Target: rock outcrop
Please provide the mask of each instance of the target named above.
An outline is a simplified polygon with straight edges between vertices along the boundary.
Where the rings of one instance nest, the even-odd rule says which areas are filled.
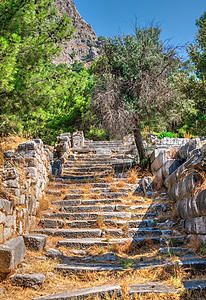
[[[75,3],[71,0],[55,0],[55,7],[59,10],[60,14],[65,14],[70,17],[75,28],[75,34],[74,38],[70,41],[64,43],[63,48],[62,54],[54,60],[54,63],[58,64],[62,63],[66,63],[68,65],[72,63],[76,60],[79,62],[82,62],[89,66],[93,59],[97,59],[99,55],[100,46],[100,42],[99,42],[95,33],[91,25],[86,22],[80,15],[76,8]]]

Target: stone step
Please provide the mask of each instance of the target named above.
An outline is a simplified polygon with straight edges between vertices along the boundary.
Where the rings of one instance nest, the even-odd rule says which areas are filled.
[[[65,300],[84,299],[97,299],[95,298],[102,299],[107,299],[109,295],[109,297],[113,298],[113,295],[119,299],[122,299],[122,291],[120,286],[116,285],[106,285],[104,286],[92,287],[84,289],[81,289],[73,291],[68,291],[40,297],[32,299],[35,300],[61,300]]]
[[[162,235],[161,231],[157,228],[132,228],[127,231],[123,231],[122,229],[115,228],[111,229],[107,229],[104,231],[100,229],[96,228],[97,229],[83,228],[75,228],[69,229],[65,228],[67,229],[56,229],[58,230],[52,229],[37,229],[32,232],[37,233],[39,233],[48,235],[59,236],[67,238],[91,238],[91,237],[95,238],[104,237],[105,233],[106,234],[106,238],[112,238],[110,237],[121,238],[125,237],[132,238],[142,238],[159,237]]]
[[[108,198],[110,199],[101,199],[83,200],[78,199],[74,200],[67,200],[57,201],[51,202],[55,205],[60,206],[72,206],[87,205],[91,205],[108,204],[121,203],[122,200],[120,199],[112,199]]]
[[[91,188],[108,188],[112,186],[118,186],[120,183],[118,181],[114,181],[116,182],[106,183],[102,182],[98,183],[93,182],[89,183],[89,186],[91,186]],[[51,186],[55,188],[69,188],[71,185],[71,183],[67,184],[68,183],[58,183],[50,182],[46,185],[49,187]],[[88,183],[77,183],[76,185],[80,191],[81,190],[84,189],[85,191],[85,186],[88,186]],[[124,183],[124,187],[127,188],[131,188],[136,186],[137,185],[133,184]]]
[[[102,204],[96,205],[89,205],[71,206],[66,206],[66,200],[64,200],[59,202],[65,206],[61,206],[60,211],[71,212],[77,213],[84,212],[113,212],[111,211],[117,212],[121,212],[127,210],[137,210],[148,209],[151,207],[148,205],[136,205],[134,209],[134,206],[126,205],[100,205]],[[64,203],[65,201],[65,205]]]
[[[66,262],[63,264],[61,264],[54,267],[56,271],[65,273],[74,274],[84,273],[89,271],[90,272],[97,272],[108,271],[112,272],[121,271],[125,271],[127,268],[119,264],[115,263],[116,264],[100,263],[92,263],[88,262],[82,263],[74,263]],[[134,264],[132,268],[135,270],[145,269],[152,268],[165,268],[177,266],[182,266],[185,270],[187,267],[187,265],[183,263],[176,261],[177,262],[173,262],[170,260],[166,260],[158,261],[160,260],[156,260],[154,261],[150,261],[135,263]],[[196,271],[198,268],[202,270],[206,266],[204,261],[202,260],[204,259],[191,259],[190,261],[191,265],[190,265],[193,271]],[[200,281],[198,287],[198,282],[187,283],[183,283],[187,290],[188,289],[193,289],[200,290],[201,288],[205,288],[205,281]]]
[[[160,293],[164,294],[178,292],[178,290],[172,287],[171,287],[159,282],[148,282],[144,283],[135,285],[130,285],[129,288],[128,294],[130,297],[134,297],[135,295],[142,294],[144,295],[150,293],[158,294]],[[154,297],[156,297],[155,295]]]
[[[113,186],[111,185],[110,187],[106,187],[98,188],[100,187],[94,188],[90,188],[86,189],[87,193],[95,193],[99,194],[100,193],[111,193],[115,191],[119,193],[130,193],[134,191],[135,185],[134,188],[129,187],[125,187],[121,188],[122,187]],[[86,191],[82,188],[69,188],[65,191],[70,194],[83,194],[81,193]]]
[[[91,176],[98,176],[111,174],[111,171],[109,170],[93,172],[83,172],[79,171],[75,172],[75,170],[65,171],[63,170],[62,174],[65,176],[75,176],[79,177],[84,176],[84,177]]]
[[[120,165],[124,165],[131,164],[133,161],[133,159],[109,159],[107,160],[99,160],[101,161],[95,160],[87,160],[89,161],[83,160],[74,160],[76,161],[67,160],[63,166],[63,170],[65,167],[65,169],[70,168],[74,166],[75,167],[103,167],[114,166],[119,164]]]
[[[74,166],[66,168],[64,166],[63,171],[66,175],[67,172],[73,172],[78,173],[76,172],[85,173],[91,173],[95,172],[93,173],[99,172],[108,171],[112,170],[112,166],[93,167],[93,166]]]
[[[86,228],[97,227],[98,223],[97,224],[97,220],[79,220],[69,221],[50,219],[41,219],[40,223],[42,227],[47,228],[61,228],[67,226],[73,228]],[[121,220],[121,221],[109,219],[108,220],[104,220],[104,225],[107,226],[114,227],[114,228],[118,227],[123,228],[121,227],[136,228],[141,228],[150,227],[154,226],[154,221],[152,220],[137,220],[131,221]]]
[[[86,228],[88,229],[59,229],[54,232],[54,236],[59,236],[69,238],[79,238],[77,237],[84,238],[92,238],[101,237],[102,235],[102,230],[98,229],[90,229]]]
[[[111,212],[116,211],[116,206],[114,205],[85,205],[87,206],[81,205],[83,206],[62,206],[60,209],[60,211],[63,211],[72,213],[83,212],[98,212],[96,211],[105,212]]]
[[[197,291],[206,292],[206,280],[201,280],[203,281],[191,281],[183,282],[184,289],[190,291]],[[201,299],[200,297],[199,299]]]
[[[67,239],[61,240],[58,242],[58,246],[61,247],[65,247],[71,249],[73,248],[78,249],[84,249],[89,248],[93,246],[101,247],[115,245],[113,244],[118,244],[120,245],[126,243],[134,243],[137,247],[141,247],[145,245],[148,241],[149,239],[152,243],[156,244],[160,244],[161,243],[161,239],[156,237],[151,237],[149,238],[120,238],[116,239],[102,238],[103,239],[99,238],[91,239],[93,238],[71,239]]]
[[[130,219],[131,217],[131,212],[94,212],[88,213],[90,212],[85,212],[83,213],[56,213],[50,214],[48,213],[44,214],[45,219],[46,218],[53,219],[58,219],[77,220],[92,220],[100,218],[107,220],[106,219],[118,218],[119,219]]]
[[[125,197],[129,197],[129,194],[124,192],[102,192],[104,193],[94,194],[96,193],[86,194],[67,194],[64,199],[66,200],[79,199],[86,199],[84,198],[88,197],[92,199],[98,199],[98,197],[107,198],[114,198]]]
[[[94,181],[98,179],[99,181],[102,177],[103,180],[105,177],[108,177],[108,174],[105,174],[101,175],[103,174],[96,176],[98,175],[86,175],[82,176],[72,175],[64,175],[63,173],[62,178],[63,180],[67,181],[67,180],[72,182],[74,183],[78,182],[82,182],[82,180],[85,184],[85,180],[87,182],[91,181],[95,180]]]

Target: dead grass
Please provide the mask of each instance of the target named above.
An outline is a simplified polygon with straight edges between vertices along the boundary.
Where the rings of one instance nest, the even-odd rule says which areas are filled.
[[[13,150],[17,148],[19,144],[27,141],[27,139],[23,137],[15,135],[11,135],[6,137],[1,137],[0,140],[0,165],[1,167],[4,163],[4,159],[3,154],[4,152],[9,150]]]
[[[133,170],[129,173],[127,181],[129,184],[136,184],[137,182],[138,177],[136,172],[134,171],[136,170]]]
[[[120,180],[117,184],[117,186],[122,188],[125,187],[126,183],[122,180]]]

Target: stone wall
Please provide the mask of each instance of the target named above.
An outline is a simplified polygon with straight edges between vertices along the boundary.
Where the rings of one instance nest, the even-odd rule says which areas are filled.
[[[36,216],[36,212],[39,202],[44,194],[45,187],[48,180],[48,177],[51,173],[51,163],[53,156],[49,146],[44,146],[41,139],[34,140],[19,144],[17,149],[13,151],[8,151],[4,152],[5,164],[3,169],[0,173],[0,177],[5,193],[5,200],[3,196],[0,196],[0,222],[0,242],[2,242],[13,235],[20,235],[29,231],[30,227],[35,224]]]
[[[178,212],[181,218],[181,223],[186,232],[190,237],[194,236],[204,243],[206,243],[206,191],[204,188],[204,184],[206,172],[206,145],[205,140],[201,144],[201,140],[199,138],[191,140],[177,150],[174,156],[174,149],[171,148],[166,150],[155,149],[150,157],[151,169],[154,175],[153,185],[156,190],[160,190],[162,188],[166,188],[169,196],[175,203]]]

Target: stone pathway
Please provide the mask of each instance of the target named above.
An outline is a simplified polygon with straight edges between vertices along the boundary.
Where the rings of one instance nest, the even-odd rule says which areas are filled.
[[[123,146],[121,141],[113,141],[111,142],[87,142],[85,147],[73,149],[73,154],[70,154],[66,162],[63,166],[63,172],[61,178],[55,178],[48,183],[47,198],[53,201],[49,211],[42,213],[39,227],[35,229],[34,233],[46,234],[50,238],[55,237],[56,248],[47,253],[54,257],[58,256],[60,264],[55,266],[55,270],[64,274],[81,274],[87,272],[96,272],[109,271],[114,273],[125,271],[128,267],[136,270],[150,268],[167,268],[171,266],[180,266],[186,270],[206,271],[206,259],[201,259],[195,256],[188,257],[190,250],[185,247],[187,240],[173,221],[167,219],[172,215],[172,209],[170,201],[165,193],[148,192],[145,196],[136,192],[141,188],[127,170],[132,164],[133,158],[128,149]],[[103,299],[106,292],[111,294],[116,293],[121,297],[122,293],[119,286],[106,286],[63,293],[37,299],[79,299],[87,295],[98,295]],[[135,294],[144,293],[166,293],[177,290],[155,282],[138,285],[131,285],[128,292],[131,297]],[[128,261],[122,262],[115,251],[123,247],[126,253],[142,253],[142,257],[134,261]],[[159,258],[154,260],[146,257],[147,252],[159,246]],[[71,255],[65,255],[57,251],[63,249],[62,247],[69,249]],[[175,260],[171,259],[174,254],[179,255],[181,259]],[[194,287],[195,283],[190,284],[185,283],[185,287]],[[206,287],[205,282],[198,283],[202,288]],[[98,249],[95,255],[91,249]]]

